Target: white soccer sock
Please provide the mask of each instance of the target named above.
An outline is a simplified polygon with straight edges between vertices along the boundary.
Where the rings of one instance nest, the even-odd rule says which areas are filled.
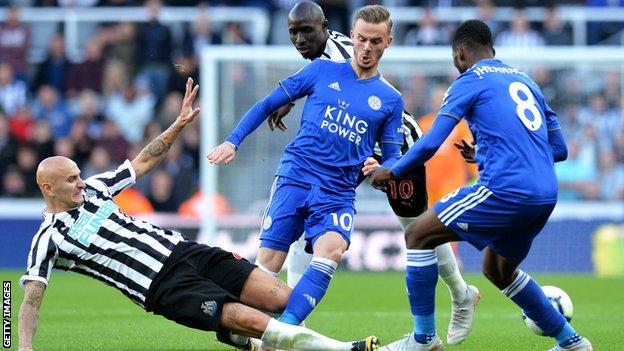
[[[295,287],[302,277],[308,268],[313,256],[305,251],[306,242],[303,234],[302,237],[291,245],[289,251],[287,258],[287,284],[291,289]]]
[[[460,273],[457,262],[451,247],[450,242],[436,247],[436,251],[438,260],[438,272],[440,277],[444,282],[449,290],[453,301],[463,301],[467,289],[467,285]],[[404,231],[407,226],[415,220],[415,218],[397,217]]]
[[[332,339],[304,327],[296,326],[280,322],[275,319],[271,319],[268,324],[262,336],[261,340],[265,346],[272,347],[282,350],[315,351],[350,351],[352,348],[352,342],[343,342]]]
[[[450,243],[446,243],[435,248],[438,259],[438,271],[439,275],[447,286],[450,292],[453,301],[461,302],[466,297],[467,285],[460,272]]]
[[[277,277],[279,274],[279,272],[275,272],[264,266],[256,259],[256,260],[254,263],[260,270],[274,277]]]

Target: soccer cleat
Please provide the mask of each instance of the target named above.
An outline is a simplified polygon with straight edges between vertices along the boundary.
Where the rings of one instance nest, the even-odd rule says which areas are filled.
[[[593,349],[592,345],[588,339],[584,337],[581,340],[576,343],[573,344],[566,347],[562,347],[558,345],[556,345],[548,351],[593,351]]]
[[[378,351],[379,349],[379,339],[375,336],[370,336],[362,340],[356,341],[353,342],[352,346],[351,351]]]
[[[254,338],[249,338],[248,342],[244,346],[236,348],[235,350],[238,351],[277,351],[276,349],[264,347],[262,340]]]
[[[465,340],[472,328],[476,306],[481,297],[478,288],[472,285],[468,285],[467,288],[466,295],[463,302],[458,303],[453,301],[452,305],[451,320],[449,324],[447,336],[447,343],[451,345],[458,344]]]
[[[436,335],[429,343],[425,344],[421,344],[415,341],[413,332],[405,335],[403,339],[398,340],[381,348],[380,351],[440,351],[444,350],[444,346],[440,338]]]

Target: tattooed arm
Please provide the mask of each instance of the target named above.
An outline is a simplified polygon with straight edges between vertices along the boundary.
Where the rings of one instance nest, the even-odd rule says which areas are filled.
[[[32,350],[32,343],[36,329],[39,315],[39,310],[43,300],[44,292],[46,287],[45,284],[39,281],[27,281],[25,285],[25,293],[23,301],[20,307],[18,320],[19,344],[19,350],[22,351]]]
[[[137,179],[150,171],[161,162],[180,133],[187,124],[193,121],[200,111],[200,108],[193,108],[193,103],[198,91],[199,85],[193,86],[193,80],[189,78],[186,85],[186,90],[181,111],[175,122],[165,131],[155,139],[150,142],[131,162],[136,174]]]

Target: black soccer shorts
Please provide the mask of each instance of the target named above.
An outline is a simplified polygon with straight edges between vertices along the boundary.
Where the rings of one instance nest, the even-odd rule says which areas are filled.
[[[162,316],[184,326],[207,331],[220,331],[220,317],[224,303],[231,302],[240,302],[240,295],[245,283],[256,266],[239,256],[216,247],[211,247],[193,242],[182,241],[178,244],[165,264],[154,280],[149,290],[146,305],[146,311]]]
[[[416,217],[426,211],[428,198],[426,188],[426,173],[425,166],[419,166],[411,171],[408,177],[391,180],[388,183],[388,188],[386,192],[388,202],[396,216],[409,218]],[[358,187],[366,178],[363,174],[360,170],[358,181]],[[381,158],[375,154],[373,156],[381,165]]]

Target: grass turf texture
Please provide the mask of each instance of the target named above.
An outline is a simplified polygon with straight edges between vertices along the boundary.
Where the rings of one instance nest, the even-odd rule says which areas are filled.
[[[34,346],[36,350],[231,350],[215,341],[214,334],[185,328],[163,318],[146,313],[115,290],[89,278],[72,273],[53,272],[51,285],[45,295]],[[307,322],[312,328],[329,336],[344,340],[361,338],[371,334],[379,336],[383,344],[396,340],[413,328],[405,291],[403,273],[358,273],[339,271],[334,278],[328,294]],[[537,275],[537,281],[544,285],[555,285],[567,291],[574,303],[573,325],[593,342],[594,350],[624,350],[624,305],[622,299],[624,288],[624,279],[602,279],[580,275]],[[465,276],[470,283],[478,286],[482,294],[473,331],[465,342],[457,346],[449,346],[447,350],[548,350],[553,344],[552,339],[534,335],[524,326],[519,309],[480,275],[469,274]],[[15,271],[0,271],[0,279],[12,281],[13,350],[18,348],[17,317],[23,294],[17,283],[20,273]],[[449,295],[443,283],[439,281],[436,299],[438,332],[444,341],[450,312]]]

